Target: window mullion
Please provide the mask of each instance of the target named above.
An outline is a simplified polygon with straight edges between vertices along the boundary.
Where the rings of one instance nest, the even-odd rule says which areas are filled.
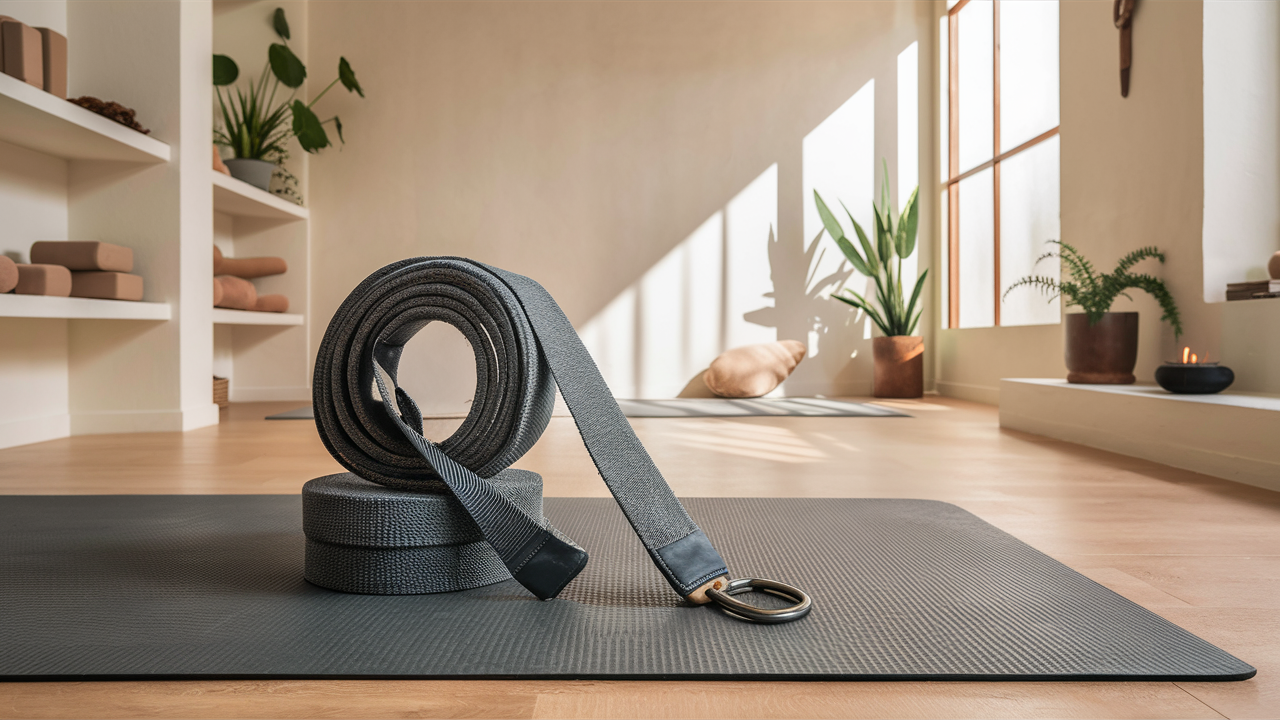
[[[1000,0],[993,0],[993,146],[992,150],[993,164],[993,230],[994,326],[1001,326],[1001,299],[1000,295],[1001,277],[1001,219],[1000,215],[1001,197],[1001,167],[998,159],[1000,147],[1000,89]]]
[[[959,184],[954,182],[948,185],[948,296],[948,327],[959,328],[960,277],[959,273]],[[959,83],[958,60],[958,15],[953,12],[949,18],[949,159],[949,177],[954,178],[959,171],[959,110],[958,89]]]

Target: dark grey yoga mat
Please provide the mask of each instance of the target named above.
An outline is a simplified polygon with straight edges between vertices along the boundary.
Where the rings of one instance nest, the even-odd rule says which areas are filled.
[[[866,403],[820,398],[708,399],[696,398],[679,398],[659,400],[616,400],[625,416],[638,418],[784,416],[841,417],[910,417],[904,413],[889,408]],[[312,407],[308,406],[267,416],[266,420],[314,419]]]
[[[0,678],[9,679],[395,677],[786,679],[993,679],[1242,680],[1256,673],[1249,665],[1094,582],[953,505],[921,500],[790,499],[689,499],[689,512],[712,535],[731,566],[793,582],[811,593],[816,607],[808,618],[778,627],[735,622],[712,608],[688,606],[672,594],[611,499],[546,499],[546,516],[590,550],[591,563],[557,600],[539,602],[513,581],[450,595],[355,596],[323,590],[303,582],[301,508],[298,496],[9,496],[0,500]]]

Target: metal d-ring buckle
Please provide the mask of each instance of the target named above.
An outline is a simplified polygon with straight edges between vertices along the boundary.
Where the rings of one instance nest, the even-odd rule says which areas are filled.
[[[724,613],[738,619],[750,622],[769,624],[785,623],[799,619],[808,614],[812,608],[812,602],[809,596],[798,588],[772,580],[753,578],[744,578],[730,581],[724,590],[708,589],[705,594],[719,605]],[[776,596],[795,603],[791,606],[778,609],[767,609],[755,607],[736,600],[732,596],[748,592],[754,590]]]

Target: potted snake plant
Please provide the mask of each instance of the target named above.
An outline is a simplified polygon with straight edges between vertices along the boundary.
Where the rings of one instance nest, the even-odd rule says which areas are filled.
[[[281,42],[269,45],[267,64],[258,78],[250,82],[247,88],[229,88],[240,76],[238,65],[227,55],[213,55],[213,83],[216,90],[222,125],[214,130],[214,144],[230,149],[234,157],[224,161],[232,176],[269,192],[271,178],[288,155],[286,144],[290,138],[296,138],[305,152],[316,153],[332,144],[324,126],[331,122],[340,142],[344,142],[341,121],[336,115],[321,121],[312,108],[339,81],[349,91],[365,96],[346,57],[340,58],[337,77],[307,103],[295,95],[307,77],[307,68],[289,47],[290,30],[283,8],[277,8],[272,17],[273,28]]]
[[[928,270],[920,273],[908,297],[904,291],[902,261],[914,252],[917,240],[918,212],[918,187],[913,192],[901,212],[895,216],[890,202],[888,168],[885,163],[880,206],[873,205],[875,220],[875,243],[845,207],[862,251],[845,235],[844,230],[818,192],[814,191],[815,203],[825,229],[857,272],[875,282],[874,301],[846,286],[831,297],[865,313],[880,331],[881,336],[873,338],[874,373],[873,396],[880,398],[917,398],[923,396],[923,337],[915,335],[922,313],[920,298]]]
[[[1091,262],[1070,244],[1052,239],[1058,250],[1047,251],[1036,262],[1058,257],[1069,272],[1070,280],[1034,275],[1020,278],[1006,289],[1004,297],[1018,287],[1034,287],[1051,296],[1061,295],[1067,306],[1079,306],[1084,312],[1066,314],[1064,351],[1069,383],[1096,384],[1131,384],[1135,382],[1134,370],[1138,351],[1138,312],[1111,312],[1110,308],[1115,299],[1130,289],[1142,290],[1153,296],[1163,308],[1162,319],[1170,323],[1177,337],[1182,334],[1182,325],[1177,307],[1164,282],[1148,274],[1128,272],[1134,265],[1147,258],[1165,262],[1164,253],[1152,246],[1139,248],[1122,257],[1114,271],[1108,274],[1096,271]]]

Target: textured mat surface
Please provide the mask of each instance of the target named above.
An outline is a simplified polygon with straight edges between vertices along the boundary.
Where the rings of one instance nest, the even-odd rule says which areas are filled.
[[[386,596],[335,594],[302,580],[303,542],[299,496],[11,496],[0,499],[0,675],[6,679],[166,677],[480,677],[873,679],[1245,679],[1255,672],[1248,664],[1117,595],[955,506],[919,500],[793,499],[689,499],[686,506],[738,572],[788,580],[811,592],[816,606],[809,618],[779,627],[737,622],[708,607],[686,606],[670,591],[611,499],[545,499],[546,515],[592,553],[588,568],[555,600],[540,603],[513,581],[448,595]]]
[[[773,416],[858,417],[909,417],[904,413],[874,404],[819,398],[719,399],[680,398],[661,400],[616,400],[626,417],[706,417]],[[314,419],[311,406],[266,416],[267,420]]]

